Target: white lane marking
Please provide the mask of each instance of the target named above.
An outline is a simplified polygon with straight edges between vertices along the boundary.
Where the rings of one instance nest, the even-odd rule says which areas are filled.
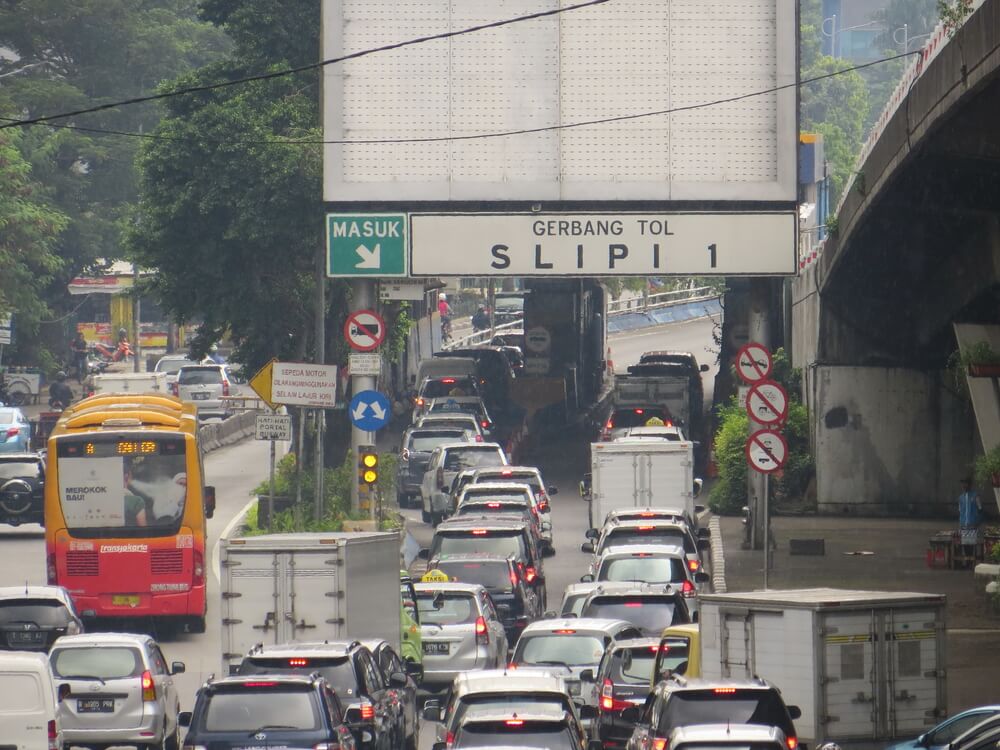
[[[214,545],[212,551],[212,568],[216,583],[221,583],[221,579],[220,575],[221,571],[221,552],[220,547],[222,539],[227,539],[239,523],[241,523],[246,514],[257,501],[255,497],[247,503],[229,522]]]

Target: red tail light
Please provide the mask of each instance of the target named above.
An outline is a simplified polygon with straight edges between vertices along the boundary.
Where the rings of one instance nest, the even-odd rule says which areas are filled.
[[[798,742],[797,737],[791,736],[786,738],[786,745],[789,750],[795,750],[798,746]]]
[[[423,407],[425,403],[425,399],[421,398],[416,398],[415,401],[415,405],[418,407]]]
[[[551,631],[555,634],[574,635],[577,631],[574,629],[558,629]]]
[[[444,384],[453,384],[456,382],[455,378],[444,378],[440,381]]]
[[[450,750],[454,742],[454,734],[451,730],[446,733],[446,749]]]
[[[230,385],[228,381],[223,381],[222,386],[222,396],[227,398],[230,394]]]
[[[58,742],[58,734],[55,720],[49,720],[47,723],[48,745],[49,750],[57,750],[60,746]]]
[[[249,682],[241,683],[241,686],[247,688],[273,687],[277,685],[278,683],[274,681],[253,681]]]
[[[488,429],[490,425],[490,423],[486,420],[481,420],[481,425],[483,429]]]
[[[515,719],[509,719],[504,721],[507,726],[523,726],[524,722],[523,720]]]
[[[478,536],[482,536],[487,535],[488,531],[485,529],[473,529],[471,533],[474,535]]]
[[[737,689],[733,688],[714,688],[712,693],[719,694],[735,694]]]
[[[666,750],[668,743],[668,739],[664,738],[654,737],[652,745],[653,750]]]
[[[655,530],[655,526],[651,525],[641,525],[637,527],[638,532],[639,531],[648,531]]]
[[[549,504],[547,500],[544,500],[539,502],[537,507],[539,512],[547,512],[549,509]]]
[[[156,691],[151,672],[147,670],[143,672],[141,677],[142,699],[144,701],[156,701]]]
[[[697,572],[700,568],[700,563],[696,560],[688,560],[688,566],[689,570],[693,572]]]
[[[602,711],[623,711],[631,705],[629,702],[614,699],[614,685],[610,679],[605,679],[602,688],[600,702],[600,707]]]
[[[533,566],[528,566],[525,571],[525,581],[530,584],[534,583],[537,578],[537,573]]]
[[[9,438],[13,437],[19,434],[21,428],[17,427],[9,427],[6,432],[6,437]]]
[[[478,616],[475,625],[476,640],[478,645],[489,645],[489,635],[485,619],[483,616]]]
[[[303,658],[292,658],[288,660],[288,665],[291,667],[304,667],[308,666],[308,660]]]
[[[489,502],[485,504],[488,506],[486,507],[493,508],[499,508],[501,503],[497,502]]]
[[[375,712],[374,705],[371,703],[366,701],[361,704],[360,714],[362,721],[370,721],[375,719]]]
[[[668,427],[672,427],[673,425],[673,424],[671,420],[666,420],[665,422],[665,426]]]
[[[696,596],[695,586],[689,581],[685,580],[681,587],[681,593],[683,597],[687,598],[691,598]]]
[[[203,585],[205,581],[204,557],[202,552],[195,550],[193,554],[193,573],[194,585]]]
[[[605,429],[610,430],[613,428],[613,420],[609,419],[605,425]]]
[[[56,556],[50,553],[47,557],[47,581],[49,585],[57,585],[57,581],[58,577],[57,573]]]
[[[635,414],[641,415],[644,413],[644,409],[635,408],[634,411]]]
[[[484,442],[483,437],[480,433],[475,436],[475,442],[481,443]]]

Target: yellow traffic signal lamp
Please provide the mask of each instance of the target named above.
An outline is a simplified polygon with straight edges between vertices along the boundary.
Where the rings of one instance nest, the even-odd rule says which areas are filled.
[[[359,479],[362,484],[373,485],[378,481],[378,470],[379,458],[375,446],[359,446]]]

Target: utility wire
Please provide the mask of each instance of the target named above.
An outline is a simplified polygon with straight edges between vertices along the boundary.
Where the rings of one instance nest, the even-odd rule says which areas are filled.
[[[77,110],[21,120],[13,120],[0,125],[0,129],[44,123],[53,120],[101,111],[129,105],[161,100],[191,93],[204,92],[245,83],[283,77],[374,54],[490,29],[561,14],[566,12],[603,4],[611,0],[588,0],[578,4],[534,13],[447,32],[412,39],[364,50],[302,66],[215,83],[183,88],[151,95],[126,99]]]
[[[438,136],[405,138],[345,140],[286,139],[238,140],[176,137],[126,131],[47,123],[48,127],[63,128],[93,133],[176,142],[207,143],[219,145],[362,145],[428,143],[498,138],[563,130],[659,116],[700,109],[731,103],[806,85],[877,65],[914,55],[920,55],[921,51],[912,51],[848,67],[791,83],[721,99],[666,109],[532,128],[463,135]],[[20,124],[33,124],[26,121],[11,121],[11,125],[0,125],[0,129]]]

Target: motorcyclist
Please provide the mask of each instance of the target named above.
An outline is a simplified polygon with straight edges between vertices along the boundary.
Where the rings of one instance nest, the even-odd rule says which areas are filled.
[[[472,317],[471,321],[474,331],[480,331],[489,329],[490,325],[490,317],[484,306],[480,305]]]
[[[73,392],[66,382],[66,373],[60,370],[56,375],[55,380],[49,385],[49,407],[56,409],[63,409],[69,406],[74,398]]]

